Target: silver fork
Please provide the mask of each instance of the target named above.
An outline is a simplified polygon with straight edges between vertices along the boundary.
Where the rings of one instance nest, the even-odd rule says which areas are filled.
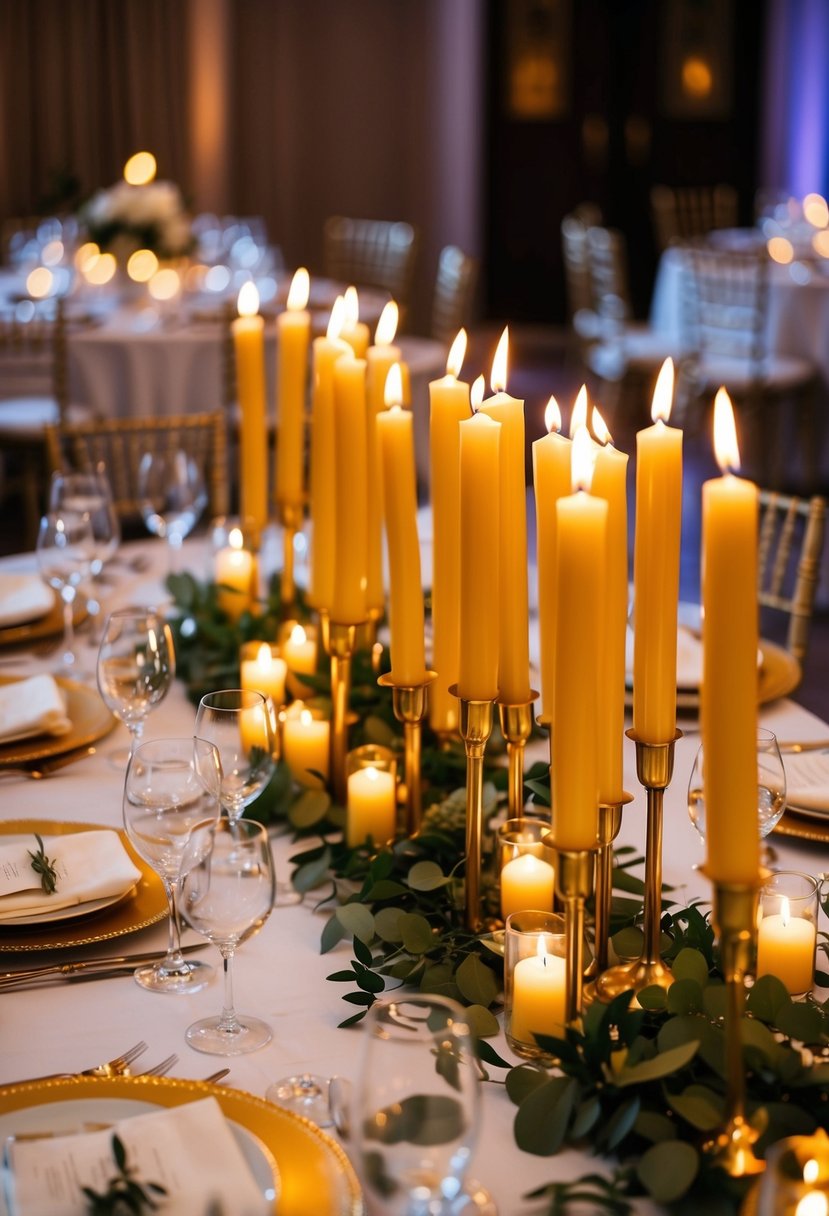
[[[79,1072],[61,1072],[27,1078],[18,1083],[27,1083],[69,1078],[80,1076],[107,1077],[116,1077],[126,1075],[129,1069],[129,1065],[148,1047],[144,1041],[140,1041],[134,1046],[115,1058]]]
[[[143,1077],[152,1076],[163,1076],[178,1062],[178,1055],[174,1053],[152,1067],[132,1075]]]

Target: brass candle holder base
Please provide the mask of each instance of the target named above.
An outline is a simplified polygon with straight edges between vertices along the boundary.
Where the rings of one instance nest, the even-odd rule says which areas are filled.
[[[406,788],[407,832],[411,837],[420,829],[422,815],[421,758],[421,728],[427,713],[429,687],[437,677],[437,672],[427,671],[425,681],[415,685],[403,685],[395,682],[392,673],[381,675],[378,679],[379,686],[392,689],[392,705],[396,720],[404,725],[404,777]]]
[[[633,990],[634,995],[653,985],[667,989],[674,980],[670,968],[662,961],[660,948],[661,926],[663,813],[664,792],[672,778],[675,743],[682,733],[676,730],[673,741],[663,744],[651,744],[638,739],[631,729],[625,733],[635,742],[638,781],[647,789],[647,832],[642,955],[634,962],[606,969],[595,981],[595,996],[607,1002],[626,990]]]
[[[460,697],[456,685],[451,685],[450,692],[459,699],[459,730],[465,746],[467,765],[466,799],[465,924],[470,931],[479,932],[482,926],[481,889],[483,814],[483,766],[485,751],[493,726],[493,700],[470,700]]]
[[[583,1002],[585,902],[593,890],[594,866],[597,848],[572,850],[556,848],[554,840],[544,845],[554,851],[556,894],[563,908],[565,927],[565,1005],[567,1025],[573,1025],[581,1017]]]
[[[359,625],[336,622],[328,618],[327,614],[321,614],[321,631],[325,648],[330,659],[332,712],[330,740],[330,776],[334,800],[341,806],[345,806],[347,801],[347,765],[349,710],[351,679],[351,666]]]
[[[508,813],[510,818],[521,818],[524,802],[523,791],[525,745],[533,732],[533,705],[539,695],[538,691],[530,690],[530,697],[527,701],[519,703],[507,703],[499,700],[498,705],[500,728],[507,745],[508,765]]]
[[[612,895],[613,845],[621,827],[623,808],[633,800],[633,795],[623,791],[621,799],[615,803],[599,803],[598,834],[598,846],[596,858],[594,929],[594,957],[584,976],[587,984],[584,991],[585,1000],[590,1001],[596,998],[595,983],[599,975],[607,971],[609,963],[610,914]]]
[[[294,570],[294,542],[296,534],[302,527],[304,512],[302,504],[282,501],[277,503],[278,518],[283,530],[283,562],[280,581],[281,614],[283,619],[289,618],[296,598]]]
[[[753,1147],[760,1133],[750,1125],[745,1116],[745,1078],[742,1048],[741,1023],[745,1005],[745,977],[751,966],[755,944],[760,889],[768,877],[768,871],[761,871],[754,883],[730,884],[713,880],[712,920],[720,942],[721,963],[727,990],[725,1021],[726,1073],[726,1121],[724,1127],[703,1146],[705,1150],[730,1177],[738,1178],[759,1174],[765,1169],[765,1161],[756,1157]]]

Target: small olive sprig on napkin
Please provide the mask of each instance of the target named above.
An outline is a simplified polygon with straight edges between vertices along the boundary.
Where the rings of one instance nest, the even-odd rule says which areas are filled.
[[[56,859],[49,859],[46,855],[41,835],[35,834],[38,847],[37,852],[28,851],[31,861],[32,869],[39,875],[43,891],[47,894],[52,894],[56,891],[57,883],[57,872],[55,867]]]

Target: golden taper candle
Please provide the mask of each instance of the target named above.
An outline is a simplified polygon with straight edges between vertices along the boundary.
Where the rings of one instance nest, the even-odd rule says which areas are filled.
[[[301,529],[303,520],[303,507],[301,503],[284,501],[280,501],[277,505],[279,519],[283,530],[283,562],[280,577],[280,608],[282,619],[291,617],[296,597],[296,591],[294,573],[294,543],[297,532]]]
[[[350,623],[342,623],[323,618],[323,638],[326,651],[330,658],[332,711],[330,745],[330,775],[334,800],[341,806],[345,806],[347,801],[348,712],[350,699],[352,657],[354,652],[358,625]]]
[[[275,476],[275,496],[278,504],[300,505],[304,497],[305,416],[311,317],[307,309],[310,287],[308,271],[302,266],[294,274],[288,296],[286,310],[276,318],[277,343],[276,390],[277,412],[277,434]]]
[[[407,831],[410,836],[415,834],[420,828],[422,813],[421,757],[421,739],[422,725],[427,713],[430,688],[438,674],[428,670],[423,681],[417,684],[407,685],[396,683],[391,673],[381,675],[378,680],[379,686],[392,689],[392,705],[396,720],[404,725],[404,778],[406,789]]]
[[[609,952],[610,918],[612,892],[613,844],[621,828],[623,808],[632,801],[632,795],[626,792],[617,803],[599,803],[598,834],[599,843],[596,858],[594,913],[594,959],[585,972],[585,979],[593,981],[609,967]],[[592,999],[595,995],[594,983],[585,990],[585,999]]]
[[[510,818],[521,818],[524,804],[524,759],[526,744],[532,733],[533,723],[533,706],[539,695],[537,691],[530,689],[530,698],[521,703],[512,704],[499,700],[498,705],[500,728],[507,746],[508,764],[508,811]]]
[[[449,690],[459,699],[459,730],[465,746],[467,765],[466,798],[466,859],[465,882],[465,923],[470,932],[478,932],[482,924],[481,901],[481,857],[483,826],[483,766],[486,747],[493,725],[493,700],[475,700],[459,697],[457,684]]]
[[[632,729],[627,734],[636,744],[637,779],[646,788],[647,806],[647,831],[642,953],[639,959],[604,971],[596,980],[596,997],[608,1001],[629,988],[636,994],[652,984],[668,989],[673,981],[672,973],[661,957],[662,857],[664,792],[672,778],[675,743],[682,733],[676,730],[675,739],[663,744],[653,744],[640,740]]]
[[[545,847],[553,851],[557,899],[563,908],[565,925],[565,1011],[568,1025],[575,1024],[582,1014],[583,1003],[585,901],[592,894],[596,849],[556,849],[553,832],[544,842]]]

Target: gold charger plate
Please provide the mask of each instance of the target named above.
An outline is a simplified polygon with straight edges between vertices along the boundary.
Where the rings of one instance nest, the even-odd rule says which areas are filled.
[[[823,844],[829,843],[829,816],[824,824],[815,818],[799,816],[790,809],[787,809],[772,831],[780,835]]]
[[[119,830],[119,836],[133,863],[142,874],[132,893],[117,903],[99,911],[73,920],[35,926],[12,927],[7,921],[0,925],[0,953],[60,950],[108,941],[148,927],[164,919],[168,913],[168,902],[160,878],[134,850],[124,832]],[[72,834],[83,831],[98,830],[108,825],[20,819],[0,821],[0,837],[38,834],[42,836]]]
[[[801,667],[797,660],[785,649],[769,641],[760,640],[761,659],[758,684],[758,703],[763,704],[787,695],[797,687],[802,677]],[[699,689],[689,689],[679,688],[677,692],[677,710],[681,713],[695,713],[699,711],[700,699]],[[632,688],[626,687],[626,704],[629,709],[632,705]]]
[[[141,1101],[168,1108],[209,1096],[216,1097],[226,1118],[244,1128],[259,1140],[275,1159],[279,1176],[278,1214],[285,1216],[362,1216],[363,1207],[359,1185],[352,1166],[338,1144],[308,1120],[243,1091],[180,1078],[159,1077],[106,1078],[74,1077],[51,1081],[22,1083],[0,1087],[0,1115],[41,1105],[86,1099]]]
[[[0,628],[0,646],[7,646],[23,644],[60,634],[63,630],[63,605],[56,593],[53,608],[44,616],[30,622]],[[75,628],[86,619],[87,614],[86,605],[82,599],[76,599],[73,611],[73,623]]]
[[[103,702],[97,689],[62,677],[56,677],[56,682],[66,695],[68,715],[72,723],[70,731],[62,735],[38,735],[0,745],[0,767],[14,766],[58,755],[84,747],[102,738],[112,730],[117,720]],[[0,684],[6,685],[23,680],[24,676],[1,676]]]

